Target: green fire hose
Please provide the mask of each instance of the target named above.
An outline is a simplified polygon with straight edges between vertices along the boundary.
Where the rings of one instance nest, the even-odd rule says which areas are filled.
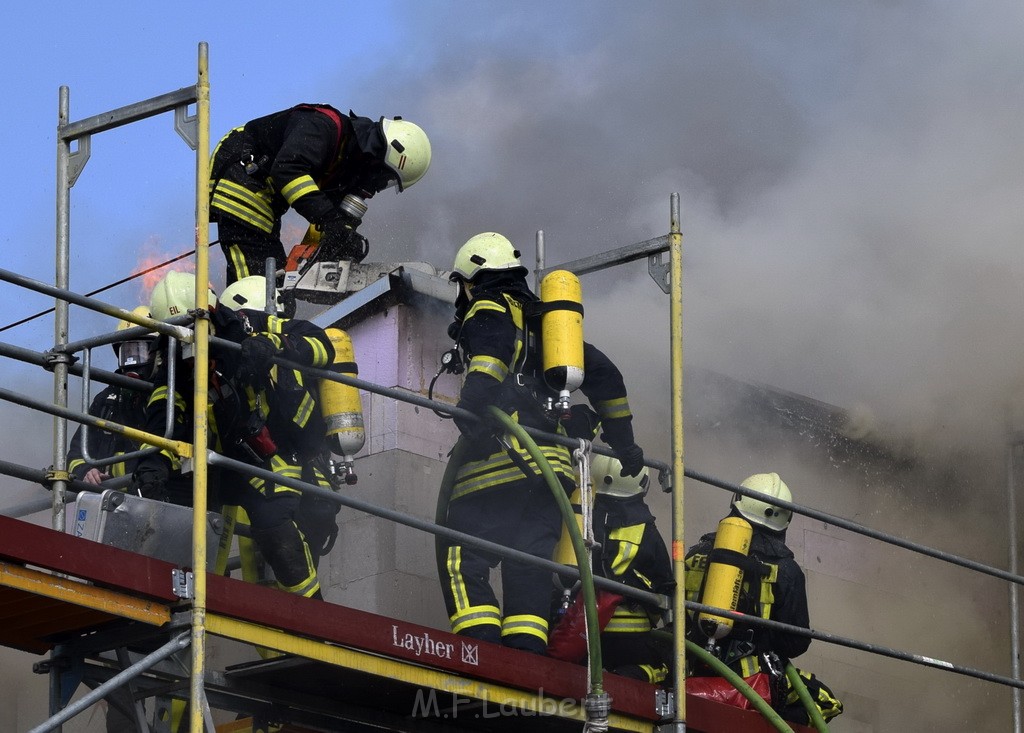
[[[795,689],[809,716],[812,725],[820,733],[828,733],[828,728],[820,710],[817,705],[811,698],[806,686],[792,662],[788,662],[785,669],[787,677],[791,685]]]

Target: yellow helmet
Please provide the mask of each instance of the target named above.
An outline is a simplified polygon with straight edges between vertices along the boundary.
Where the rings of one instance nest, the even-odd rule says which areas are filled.
[[[113,343],[112,347],[118,359],[118,367],[123,370],[130,367],[146,364],[151,358],[152,343],[156,340],[157,336],[156,332],[148,332],[134,337]],[[139,305],[130,311],[137,316],[150,317],[150,309],[146,306]],[[126,320],[119,320],[115,331],[121,332],[138,325]]]
[[[518,268],[527,271],[520,259],[521,254],[507,238],[496,232],[484,232],[471,237],[459,250],[455,257],[451,279],[461,278],[466,281],[472,281],[480,272],[510,270]]]
[[[638,475],[633,477],[621,475],[622,463],[616,458],[596,453],[591,460],[591,477],[596,493],[618,498],[627,498],[638,495],[645,495],[649,487],[649,470],[645,465]]]
[[[164,321],[174,316],[183,315],[195,307],[195,278],[194,274],[178,271],[170,271],[164,278],[155,285],[151,295],[150,310],[152,317],[156,320]],[[217,301],[212,289],[209,294],[209,303],[211,307],[215,306]]]
[[[391,119],[382,117],[379,122],[386,144],[383,163],[398,176],[397,184],[400,192],[418,182],[425,174],[431,162],[431,146],[426,134],[418,125],[397,117]]]
[[[152,317],[148,306],[141,305],[132,309],[131,313],[137,316],[149,318]],[[139,325],[127,320],[120,320],[117,324],[116,331],[120,332]],[[155,339],[157,335],[153,332],[149,332],[143,337],[151,339]]]
[[[242,278],[227,286],[222,292],[219,300],[220,304],[234,311],[244,308],[250,310],[264,311],[266,306],[267,279],[263,276],[255,275]],[[281,298],[280,291],[275,289],[276,313],[281,314],[284,310]]]
[[[774,531],[782,531],[788,527],[792,518],[792,510],[775,506],[769,502],[736,494],[732,501],[732,506],[736,508],[740,515],[752,523],[762,526]],[[792,502],[792,495],[790,490],[777,473],[762,473],[750,476],[739,485],[762,494],[767,498],[775,498]]]

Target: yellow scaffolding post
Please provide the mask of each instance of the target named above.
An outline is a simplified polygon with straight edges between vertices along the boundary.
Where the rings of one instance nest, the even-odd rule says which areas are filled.
[[[209,104],[208,43],[201,42],[198,51],[198,79],[196,89],[196,109],[198,128],[196,154],[196,308],[200,313],[194,324],[195,370],[193,401],[194,419],[193,453],[194,466],[193,505],[193,561],[194,587],[191,630],[190,733],[203,733],[204,683],[205,678],[206,570],[207,537],[206,532],[207,498],[207,409],[209,374],[209,344],[210,322],[205,313],[210,307],[208,292],[209,274]]]
[[[675,653],[674,690],[676,712],[674,724],[677,731],[685,731],[686,710],[685,689],[685,578],[684,509],[683,363],[682,326],[682,236],[680,226],[679,193],[672,193],[671,200],[669,245],[670,249],[670,278],[671,392],[673,399],[671,412],[673,511],[672,563],[676,589],[673,602],[674,640]]]

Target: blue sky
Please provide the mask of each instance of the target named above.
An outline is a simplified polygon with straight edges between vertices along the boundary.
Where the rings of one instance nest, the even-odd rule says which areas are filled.
[[[423,125],[433,141],[434,165],[420,184],[401,195],[374,199],[364,225],[374,260],[421,260],[446,269],[457,246],[480,230],[502,230],[531,257],[535,232],[544,229],[551,264],[665,234],[670,193],[681,193],[687,257],[685,309],[687,361],[914,424],[926,432],[991,429],[993,410],[1019,389],[1024,337],[1021,302],[1024,165],[1024,20],[1020,2],[749,3],[583,0],[517,3],[392,0],[385,2],[309,2],[298,6],[233,2],[121,3],[6,5],[0,12],[4,133],[8,183],[0,225],[6,268],[45,281],[53,281],[55,134],[59,86],[69,86],[74,120],[194,84],[198,42],[209,42],[213,139],[245,120],[301,102],[323,101],[370,116],[400,114]],[[72,193],[72,289],[85,293],[126,275],[145,253],[175,255],[192,247],[194,158],[164,116],[95,137],[91,159]],[[584,281],[588,335],[633,371],[651,375],[637,387],[641,419],[663,437],[667,303],[639,264]],[[52,321],[45,319],[1,333],[0,340],[42,351],[52,343]],[[49,300],[0,284],[8,322],[50,306]],[[105,328],[103,320],[74,309],[71,332],[78,337]],[[109,301],[131,308],[143,295],[131,284],[109,292]],[[24,375],[47,397],[47,375],[5,363],[5,374]],[[31,445],[30,466],[47,460]]]

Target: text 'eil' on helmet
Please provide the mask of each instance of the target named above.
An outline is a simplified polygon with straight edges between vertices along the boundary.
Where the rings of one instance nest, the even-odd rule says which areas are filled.
[[[154,286],[150,300],[150,314],[156,320],[164,321],[170,318],[186,314],[196,306],[195,274],[179,271],[170,271]],[[208,294],[209,304],[211,308],[216,306],[217,301],[215,293],[210,289]]]

